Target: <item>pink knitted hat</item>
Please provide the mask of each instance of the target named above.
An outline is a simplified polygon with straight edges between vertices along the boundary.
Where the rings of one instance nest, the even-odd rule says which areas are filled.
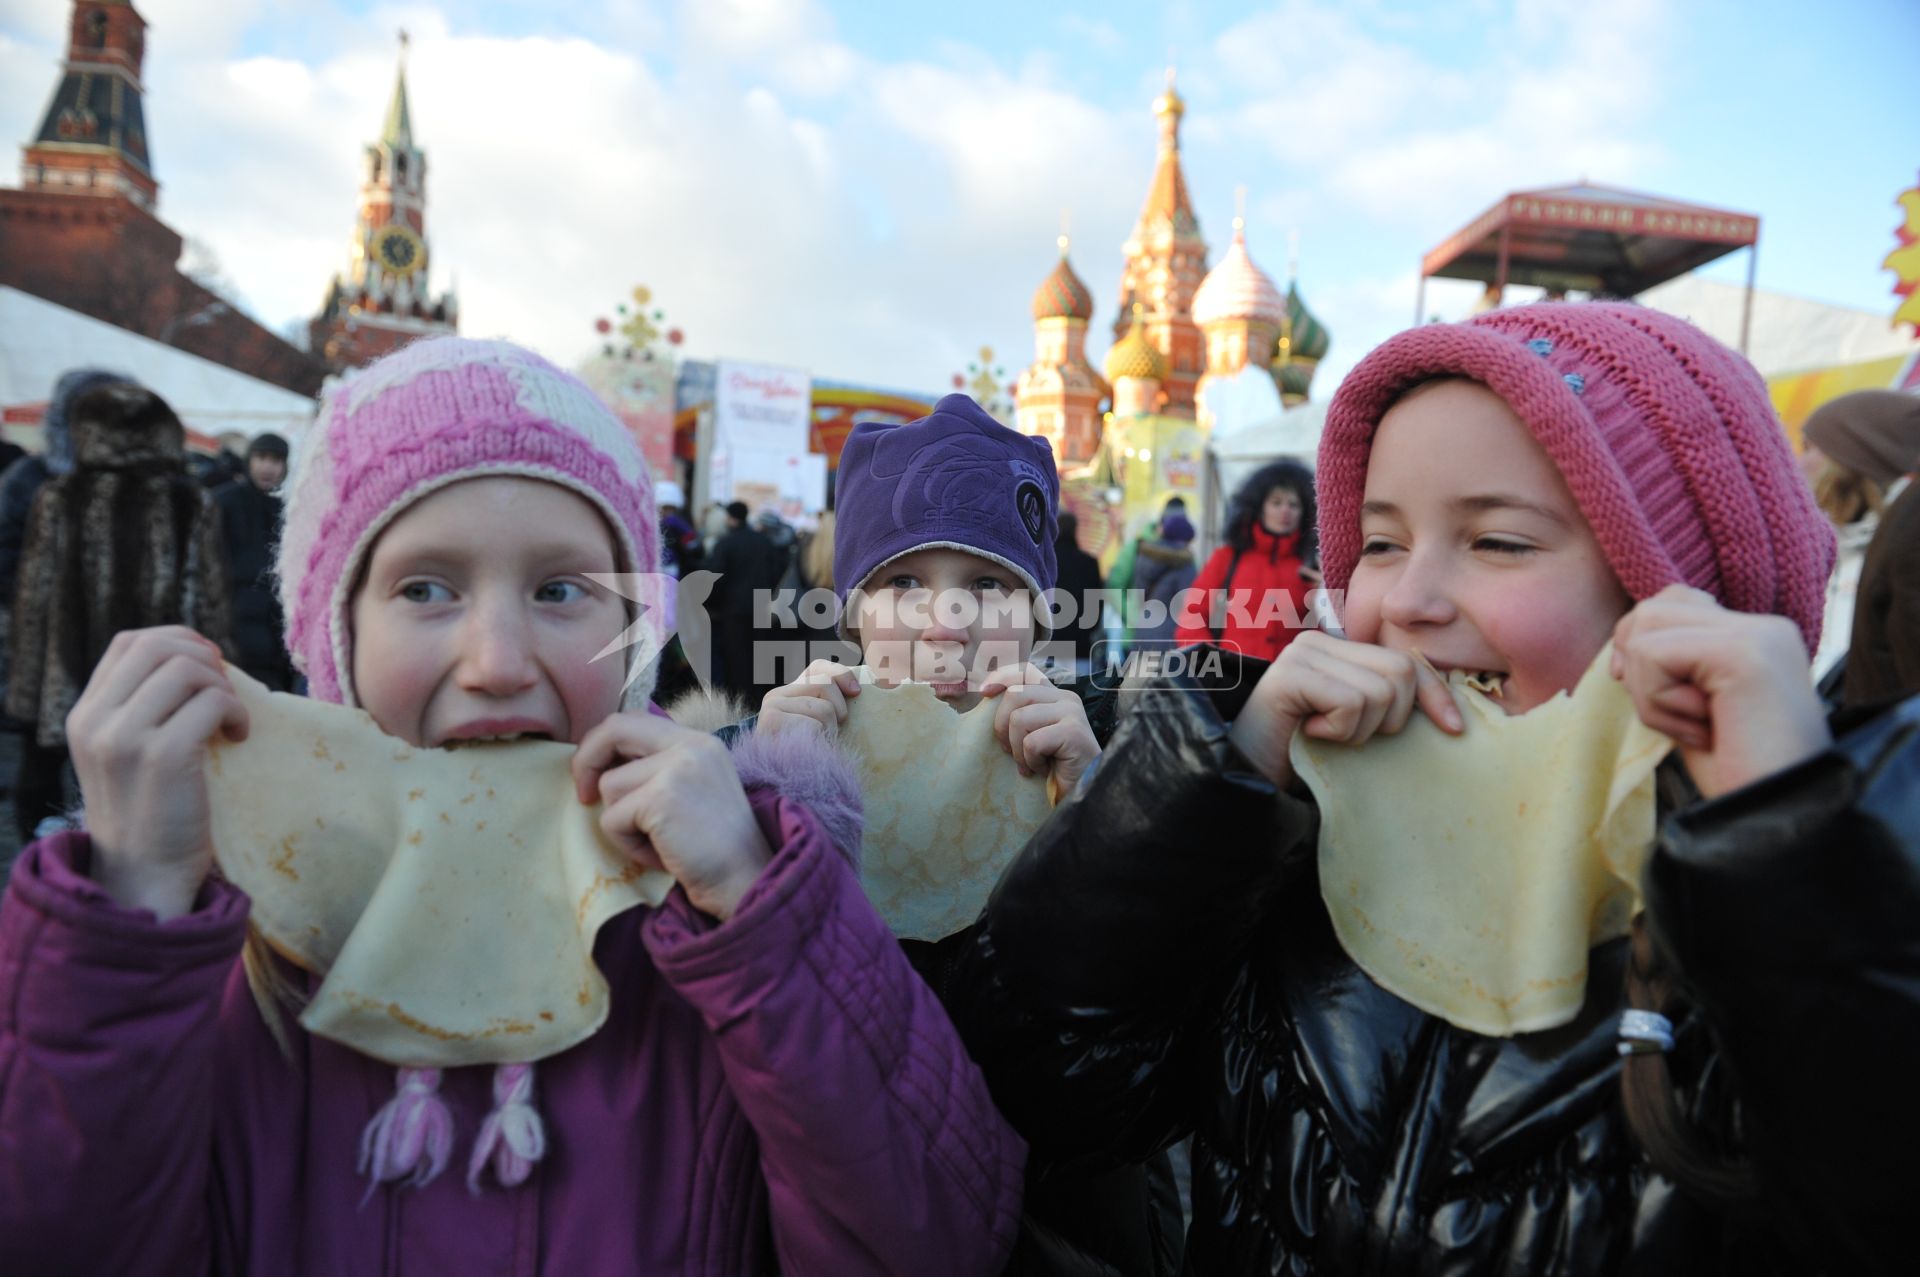
[[[1705,590],[1736,611],[1782,614],[1799,625],[1810,653],[1818,644],[1827,578],[1835,556],[1835,534],[1812,500],[1760,376],[1746,360],[1682,320],[1629,303],[1546,303],[1490,312],[1457,324],[1432,324],[1404,331],[1373,351],[1347,376],[1330,404],[1319,453],[1318,489],[1323,566],[1328,588],[1346,589],[1360,550],[1360,512],[1373,436],[1383,415],[1410,387],[1438,377],[1461,376],[1488,386],[1523,420],[1561,473],[1625,591],[1638,601],[1675,582]]]
[[[298,453],[287,498],[277,566],[290,650],[316,698],[353,705],[348,606],[362,563],[381,530],[413,502],[456,481],[483,476],[514,475],[548,480],[577,492],[598,507],[615,533],[621,572],[659,574],[660,549],[651,478],[637,444],[625,426],[584,384],[527,350],[502,342],[446,337],[417,342],[370,365],[329,392]],[[652,692],[653,670],[645,667],[625,693],[628,706],[642,704]],[[630,661],[650,663],[665,635],[629,647]],[[663,618],[670,598],[646,599],[645,616]],[[641,594],[661,578],[643,578]]]

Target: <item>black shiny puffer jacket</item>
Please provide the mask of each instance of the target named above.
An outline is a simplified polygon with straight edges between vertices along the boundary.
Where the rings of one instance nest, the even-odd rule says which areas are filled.
[[[1689,997],[1671,1065],[1699,1127],[1753,1160],[1761,1193],[1739,1209],[1699,1201],[1650,1169],[1621,1113],[1616,1042],[1626,942],[1595,949],[1584,1013],[1557,1030],[1503,1040],[1463,1032],[1385,993],[1350,961],[1332,935],[1314,873],[1317,818],[1312,804],[1276,792],[1228,741],[1227,724],[1259,673],[1250,666],[1241,691],[1213,694],[1171,679],[1142,693],[1096,769],[1002,878],[968,957],[972,1005],[948,1004],[971,1043],[991,1039],[988,1076],[1023,1080],[995,1097],[1042,1162],[1062,1167],[1138,1157],[1194,1133],[1193,1212],[1183,1271],[1195,1274],[1555,1275],[1920,1273],[1920,1156],[1920,745],[1920,699],[1891,710],[1814,761],[1668,819],[1648,870],[1649,918]]]

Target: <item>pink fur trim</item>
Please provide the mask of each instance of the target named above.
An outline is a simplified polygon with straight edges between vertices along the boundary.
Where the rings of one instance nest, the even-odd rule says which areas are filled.
[[[808,808],[843,855],[857,867],[859,863],[864,814],[857,773],[846,755],[820,732],[794,728],[774,734],[746,732],[737,739],[730,753],[743,787],[765,787]]]

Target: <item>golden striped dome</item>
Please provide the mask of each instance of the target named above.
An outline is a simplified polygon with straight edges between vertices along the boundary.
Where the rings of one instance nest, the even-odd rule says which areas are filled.
[[[1164,382],[1169,372],[1166,356],[1147,340],[1137,312],[1128,333],[1109,350],[1104,365],[1105,376],[1111,384],[1126,378]]]

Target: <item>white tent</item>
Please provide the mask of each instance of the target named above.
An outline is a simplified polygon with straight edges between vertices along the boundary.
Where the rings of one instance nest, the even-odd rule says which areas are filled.
[[[1747,355],[1765,379],[1785,374],[1899,356],[1913,350],[1914,338],[1891,323],[1885,313],[1833,305],[1766,290],[1754,291]],[[1636,299],[1645,306],[1686,319],[1732,348],[1739,349],[1744,289],[1735,284],[1690,273],[1641,293]]]
[[[0,409],[45,404],[59,375],[78,366],[94,366],[125,373],[163,397],[189,428],[209,437],[234,430],[251,436],[269,430],[292,438],[306,428],[316,408],[312,399],[12,288],[0,287]],[[37,447],[37,425],[20,442]]]

